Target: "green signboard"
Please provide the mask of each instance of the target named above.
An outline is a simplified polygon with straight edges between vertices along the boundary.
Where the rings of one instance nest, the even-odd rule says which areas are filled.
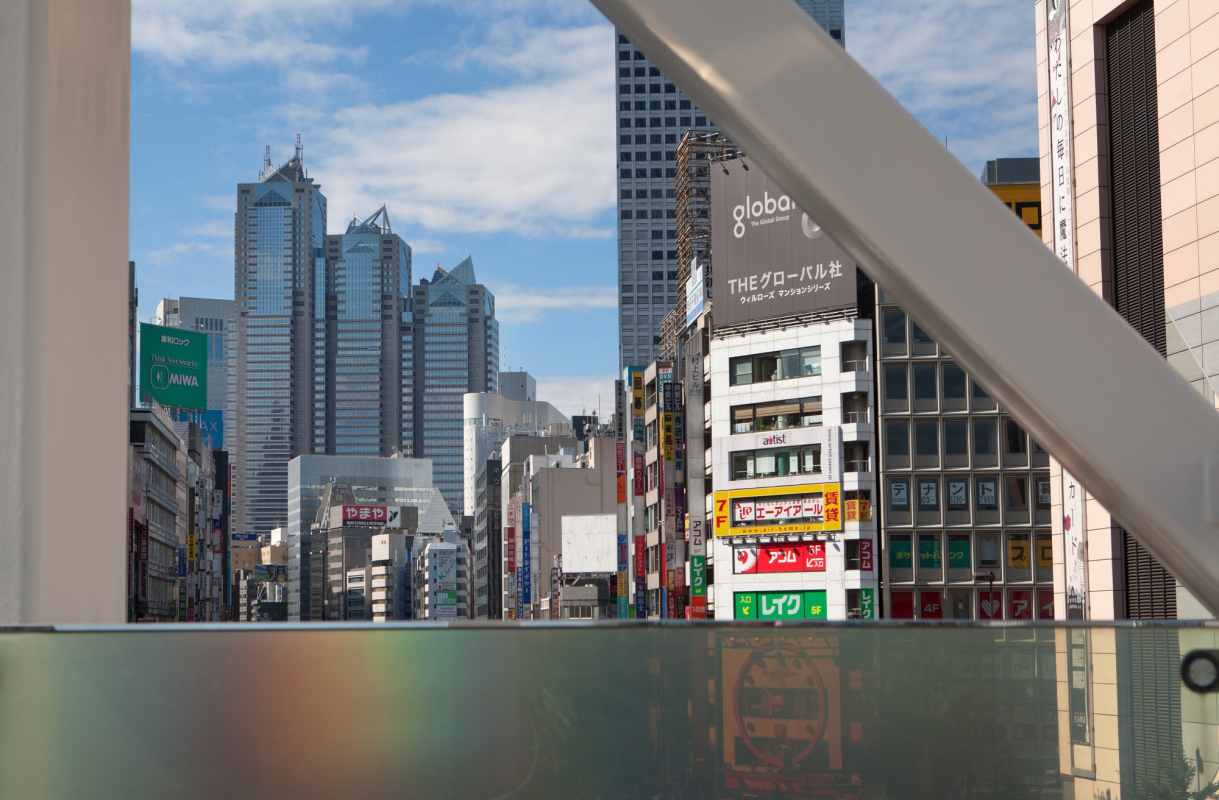
[[[826,590],[813,590],[808,591],[748,593],[735,593],[735,619],[827,619]]]
[[[804,592],[804,619],[827,619],[827,615],[826,590],[814,590]]]
[[[457,606],[457,592],[454,590],[436,590],[436,606]]]
[[[919,545],[920,567],[928,569],[937,569],[941,567],[941,544],[938,536],[933,538],[929,537],[920,537]]]
[[[970,549],[970,541],[967,535],[960,538],[949,537],[949,553],[948,555],[950,568],[970,568],[971,564]]]
[[[757,619],[756,593],[735,593],[735,619]]]
[[[142,399],[155,401],[164,407],[198,410],[207,410],[207,334],[191,331],[146,324],[141,324],[140,349],[140,382]]]
[[[690,587],[692,596],[706,596],[706,555],[691,555],[691,576]]]
[[[893,536],[890,541],[890,568],[904,569],[908,569],[912,566],[911,543],[908,536]]]
[[[876,619],[875,595],[873,589],[868,588],[860,589],[860,610],[862,619]]]

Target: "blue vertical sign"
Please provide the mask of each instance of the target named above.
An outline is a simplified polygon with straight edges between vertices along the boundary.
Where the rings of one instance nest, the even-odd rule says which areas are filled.
[[[522,590],[524,607],[531,607],[531,575],[532,571],[531,558],[531,547],[530,540],[531,536],[530,513],[530,505],[526,502],[522,507],[522,550],[523,584]]]

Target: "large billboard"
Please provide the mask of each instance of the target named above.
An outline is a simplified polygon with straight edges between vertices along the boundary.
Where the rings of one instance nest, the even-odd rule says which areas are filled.
[[[746,169],[742,159],[722,162],[711,170],[712,228],[713,264],[716,288],[714,313],[716,327],[823,309],[856,304],[856,264],[794,202],[756,166]]]
[[[205,410],[207,406],[207,334],[141,323],[140,356],[140,382],[142,399],[155,401],[165,407],[197,410]]]
[[[570,574],[583,573],[613,573],[618,569],[617,532],[617,514],[602,514],[598,515],[565,515],[561,517],[561,535],[564,573]]]
[[[714,536],[721,537],[798,534],[842,530],[840,491],[840,483],[825,483],[796,486],[720,491],[714,492]]]

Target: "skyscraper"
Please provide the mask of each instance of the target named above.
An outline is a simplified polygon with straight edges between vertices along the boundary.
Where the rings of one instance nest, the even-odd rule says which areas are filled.
[[[476,280],[471,257],[449,271],[438,265],[431,280],[423,279],[413,290],[409,323],[402,327],[404,374],[411,378],[414,386],[403,395],[403,437],[412,436],[411,456],[432,459],[434,485],[441,491],[454,515],[463,513],[463,395],[470,392],[496,392],[499,367],[499,325],[495,317],[494,296]],[[410,347],[411,366],[406,366]]]
[[[411,449],[409,409],[403,405],[403,395],[410,396],[410,358],[403,362],[403,318],[411,281],[411,248],[391,230],[387,209],[384,205],[364,221],[354,216],[344,234],[326,236],[326,260],[317,274],[313,329],[312,453],[320,454],[361,454],[386,456]]]
[[[619,282],[620,366],[645,365],[658,358],[661,320],[677,301],[675,149],[683,134],[691,128],[714,130],[714,124],[620,32],[616,43],[618,71],[619,195]],[[844,0],[795,0],[798,5],[845,47]]]
[[[294,156],[278,168],[272,166],[269,149],[258,182],[238,184],[235,235],[235,291],[236,313],[232,330],[228,413],[226,425],[234,465],[233,530],[240,532],[266,533],[287,521],[287,463],[292,457],[311,451],[313,422],[307,402],[312,387],[310,359],[317,273],[325,271],[324,242],[327,208],[325,196],[305,171],[299,139]]]

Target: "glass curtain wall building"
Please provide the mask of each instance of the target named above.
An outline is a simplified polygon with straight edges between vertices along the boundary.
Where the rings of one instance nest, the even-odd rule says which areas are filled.
[[[409,395],[410,362],[404,364],[402,332],[406,300],[411,282],[411,248],[392,231],[385,206],[363,221],[354,216],[344,234],[327,236],[325,268],[317,275],[313,330],[312,453],[386,456],[411,450],[409,414],[403,404],[403,391]]]
[[[315,305],[315,276],[324,266],[324,241],[327,209],[326,198],[305,171],[299,139],[294,157],[278,168],[272,166],[269,150],[258,182],[238,184],[235,241],[235,314],[230,337],[230,380],[226,426],[234,462],[233,529],[239,532],[265,533],[287,522],[287,463],[292,457],[308,452],[312,442],[312,422],[306,402],[310,387],[310,338]]]
[[[715,125],[620,32],[616,37],[619,160],[618,165],[620,366],[643,366],[658,359],[662,318],[677,304],[676,195],[675,149],[686,131],[693,129],[715,130]],[[844,0],[796,0],[798,5],[845,47]]]
[[[440,490],[453,514],[461,515],[464,504],[463,425],[463,394],[497,391],[499,359],[499,326],[495,316],[494,297],[476,278],[470,257],[449,271],[438,265],[431,280],[423,279],[413,290],[410,315],[402,329],[404,383],[410,378],[414,386],[403,394],[404,437],[412,437],[411,455],[432,460],[434,485]]]

